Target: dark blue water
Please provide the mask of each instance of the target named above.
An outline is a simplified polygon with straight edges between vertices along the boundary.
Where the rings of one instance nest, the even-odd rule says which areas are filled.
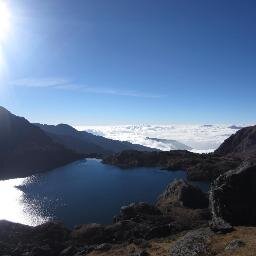
[[[79,161],[46,173],[26,178],[20,189],[24,192],[23,199],[24,209],[31,218],[52,219],[60,220],[70,227],[78,224],[95,222],[100,223],[111,223],[113,216],[119,212],[121,206],[126,205],[132,202],[142,202],[154,203],[159,195],[172,180],[186,177],[185,173],[181,171],[171,172],[160,170],[156,168],[137,168],[125,170],[109,165],[103,165],[99,160],[91,159]],[[205,184],[198,184],[203,186]]]

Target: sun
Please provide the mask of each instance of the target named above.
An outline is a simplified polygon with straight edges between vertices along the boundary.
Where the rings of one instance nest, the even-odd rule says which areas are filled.
[[[8,6],[5,1],[1,0],[0,1],[0,40],[2,41],[6,39],[7,38],[10,31],[10,16],[11,18],[10,12]]]

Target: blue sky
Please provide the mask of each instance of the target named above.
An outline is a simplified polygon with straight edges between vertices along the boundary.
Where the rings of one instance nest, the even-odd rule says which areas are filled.
[[[98,124],[159,123],[254,123],[256,104],[256,2],[245,0],[161,0],[157,1],[143,0],[11,0],[6,2],[9,14],[9,27],[4,39],[0,39],[0,103],[16,114],[24,116],[33,122],[54,123],[64,122],[77,125]]]

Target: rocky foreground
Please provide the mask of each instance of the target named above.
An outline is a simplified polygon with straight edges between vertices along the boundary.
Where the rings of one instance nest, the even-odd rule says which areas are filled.
[[[48,223],[35,227],[30,227],[5,221],[0,221],[0,255],[23,256],[41,256],[68,255],[72,256],[87,255],[91,256],[98,255],[124,255],[135,256],[158,255],[162,256],[221,255],[255,255],[256,249],[256,230],[255,226],[256,210],[252,200],[256,195],[255,185],[256,177],[256,165],[251,162],[246,162],[238,168],[230,171],[222,175],[215,180],[210,190],[209,196],[193,186],[182,180],[172,182],[161,195],[155,205],[149,205],[145,203],[132,204],[121,208],[120,213],[114,217],[113,224],[108,225],[94,224],[85,224],[69,230],[59,223]]]

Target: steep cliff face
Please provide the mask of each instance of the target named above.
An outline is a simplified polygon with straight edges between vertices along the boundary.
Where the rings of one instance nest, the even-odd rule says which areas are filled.
[[[227,222],[233,225],[249,225],[256,226],[256,208],[252,200],[256,195],[255,182],[256,184],[256,164],[253,162],[246,162],[236,169],[231,170],[220,176],[214,181],[211,187],[210,194],[210,203],[214,222],[217,219],[222,219]]]
[[[248,157],[255,156],[256,150],[256,126],[249,126],[251,127],[247,127],[243,128],[227,139],[222,144],[215,152],[215,154],[221,155],[234,154],[247,158]]]
[[[25,118],[19,117],[14,115],[4,108],[0,106],[0,179],[19,177],[23,177],[34,173],[54,168],[82,158],[83,156],[65,148],[61,145],[56,143],[40,129],[30,123]]]

